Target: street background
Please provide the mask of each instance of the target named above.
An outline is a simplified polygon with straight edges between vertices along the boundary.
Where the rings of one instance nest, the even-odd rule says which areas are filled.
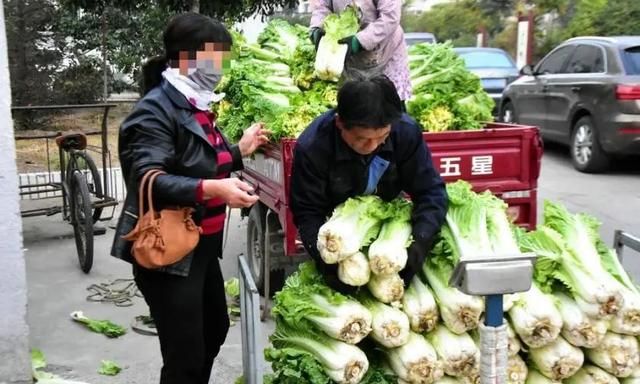
[[[137,384],[157,382],[161,363],[157,337],[137,334],[128,327],[136,315],[148,314],[144,299],[134,298],[134,306],[122,308],[109,304],[88,302],[85,297],[90,293],[85,289],[92,284],[109,282],[119,278],[131,279],[130,265],[108,255],[114,230],[109,229],[106,235],[95,238],[95,262],[90,274],[86,275],[78,269],[75,246],[70,225],[61,222],[59,215],[47,218],[24,219],[23,223],[29,299],[28,318],[31,346],[42,350],[49,364],[48,370],[65,377],[93,384]],[[596,175],[582,174],[573,169],[566,148],[546,145],[539,185],[539,213],[544,199],[560,201],[572,211],[590,213],[602,221],[601,234],[607,243],[611,244],[615,228],[640,233],[640,161],[618,165],[608,174]],[[242,370],[240,327],[237,323],[231,330],[214,366],[211,383],[233,383]],[[237,257],[246,250],[246,221],[241,221],[236,209],[229,224],[229,236],[222,263],[225,280],[237,275]],[[92,333],[71,320],[68,315],[74,310],[82,310],[87,316],[97,319],[109,319],[128,328],[128,333],[117,339],[109,339],[100,334]],[[114,360],[125,369],[115,377],[102,376],[96,373],[102,359]],[[627,250],[623,264],[636,279],[640,279],[640,255]],[[260,330],[264,346],[274,324],[268,320]]]

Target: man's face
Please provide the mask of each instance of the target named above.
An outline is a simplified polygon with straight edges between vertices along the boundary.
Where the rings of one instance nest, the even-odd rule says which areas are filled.
[[[230,64],[231,53],[229,44],[217,43],[204,43],[203,49],[195,52],[184,51],[180,51],[179,64],[180,73],[186,76],[198,69],[204,73],[209,74],[217,74],[221,75],[228,71]]]
[[[384,127],[377,128],[361,127],[357,126],[347,130],[344,124],[338,116],[336,119],[336,124],[341,134],[341,136],[347,145],[357,153],[361,155],[368,155],[372,153],[381,145],[382,145],[389,135],[391,130],[391,126],[390,124]]]

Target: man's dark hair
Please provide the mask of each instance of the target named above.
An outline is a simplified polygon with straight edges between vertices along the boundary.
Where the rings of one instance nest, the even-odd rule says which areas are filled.
[[[338,114],[346,129],[350,129],[354,127],[375,128],[382,128],[397,121],[401,116],[403,111],[402,104],[394,84],[386,75],[377,75],[375,76],[349,80],[344,83],[339,91],[337,99],[338,104],[337,109]]]

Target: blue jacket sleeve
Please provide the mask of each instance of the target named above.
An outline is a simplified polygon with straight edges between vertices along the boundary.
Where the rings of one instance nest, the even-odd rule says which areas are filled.
[[[406,152],[402,154],[403,158],[398,164],[403,190],[410,195],[414,205],[412,216],[413,234],[414,240],[424,245],[429,244],[433,238],[439,231],[445,220],[447,210],[448,200],[444,182],[434,167],[430,151],[423,139],[421,129],[414,123],[406,128],[411,128]]]
[[[332,209],[328,196],[327,190],[328,175],[326,170],[320,169],[315,165],[304,150],[296,145],[291,179],[290,202],[294,220],[304,247],[312,258],[318,262],[322,262],[317,247],[317,238],[319,229],[325,222]]]

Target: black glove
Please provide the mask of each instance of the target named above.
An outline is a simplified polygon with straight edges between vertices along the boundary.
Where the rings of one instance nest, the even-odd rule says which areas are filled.
[[[338,273],[338,264],[333,264],[329,265],[321,261],[316,261],[316,266],[319,272],[322,274],[327,285],[334,290],[346,295],[351,295],[355,293],[358,287],[351,286],[346,284],[339,280]]]
[[[310,37],[311,41],[314,45],[316,51],[317,51],[319,43],[321,39],[325,34],[325,31],[321,28],[315,27],[310,30]]]
[[[413,277],[421,270],[427,255],[430,252],[432,243],[431,241],[426,242],[424,241],[413,241],[407,250],[408,256],[407,263],[404,269],[399,273],[405,284],[406,288],[410,283]]]
[[[354,55],[360,52],[363,48],[359,41],[355,35],[354,35],[343,38],[337,42],[340,44],[346,44],[348,48],[347,52],[347,56]]]

